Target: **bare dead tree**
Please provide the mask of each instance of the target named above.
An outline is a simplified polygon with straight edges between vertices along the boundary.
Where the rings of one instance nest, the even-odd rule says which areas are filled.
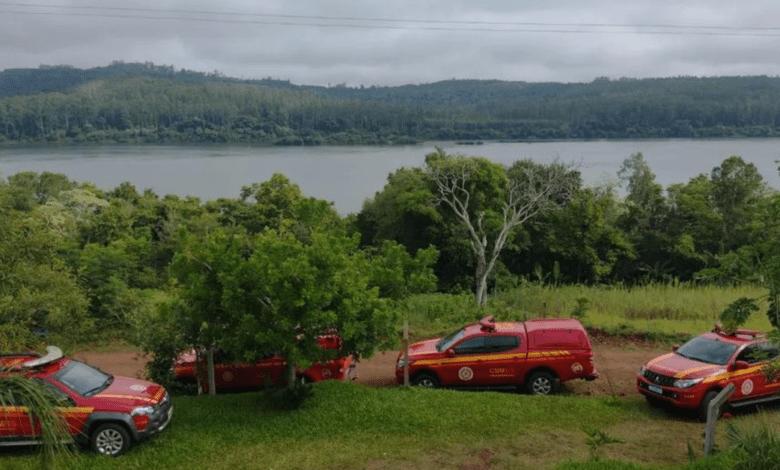
[[[484,227],[485,211],[473,209],[470,205],[474,191],[472,183],[478,169],[480,158],[457,155],[448,156],[440,148],[437,155],[427,160],[426,173],[435,186],[434,205],[443,204],[450,207],[469,235],[472,249],[477,261],[475,301],[478,306],[484,307],[487,302],[487,281],[509,236],[514,229],[544,210],[560,206],[579,185],[579,176],[573,177],[572,166],[556,162],[547,166],[539,165],[527,160],[515,163],[511,168],[505,170],[505,180],[501,181],[503,200],[497,208],[500,229],[489,231]]]

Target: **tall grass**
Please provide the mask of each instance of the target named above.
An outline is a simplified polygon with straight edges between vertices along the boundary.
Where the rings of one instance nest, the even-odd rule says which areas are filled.
[[[50,469],[55,468],[55,459],[58,455],[67,459],[68,453],[65,443],[72,440],[68,430],[67,424],[59,411],[61,406],[67,406],[67,403],[57,397],[46,389],[42,382],[15,375],[0,375],[0,406],[7,407],[19,407],[26,408],[30,421],[30,427],[35,428],[37,424],[40,428],[40,435],[42,442],[38,464],[42,469]],[[19,419],[4,417],[4,412],[0,410],[0,421],[7,419]],[[0,369],[0,373],[9,373]]]
[[[492,315],[501,320],[522,320],[534,318],[573,316],[585,298],[583,324],[608,330],[618,327],[638,331],[693,334],[711,329],[722,311],[732,302],[742,297],[760,298],[766,295],[766,290],[756,286],[719,287],[715,286],[651,285],[638,287],[549,286],[536,283],[529,283],[519,287],[494,294],[485,309],[476,308],[472,295],[429,294],[416,296],[408,300],[405,315],[415,336],[420,337],[437,335],[485,315]],[[764,300],[758,303],[762,310],[751,317],[744,327],[767,331],[772,328],[765,315],[766,305]]]

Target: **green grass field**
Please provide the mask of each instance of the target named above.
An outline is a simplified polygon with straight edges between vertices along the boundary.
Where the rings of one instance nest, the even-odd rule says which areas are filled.
[[[338,382],[316,383],[313,397],[296,411],[282,411],[268,406],[269,396],[261,392],[210,397],[174,397],[175,414],[171,426],[160,435],[132,448],[128,454],[115,460],[81,452],[61,457],[56,467],[69,470],[176,469],[252,470],[259,469],[422,469],[553,469],[557,470],[680,469],[694,470],[731,468],[731,451],[707,458],[701,456],[704,425],[688,418],[650,408],[638,394],[622,397],[601,397],[570,395],[535,397],[514,393],[408,389],[400,387],[374,388]],[[764,295],[760,288],[697,288],[654,286],[630,289],[621,288],[549,287],[532,285],[494,296],[488,309],[477,310],[470,295],[423,295],[410,299],[403,313],[415,339],[447,332],[488,313],[504,320],[572,315],[581,298],[588,299],[582,320],[587,325],[615,331],[644,331],[654,334],[692,334],[711,329],[720,312],[734,299]],[[0,448],[0,467],[4,470],[38,470],[40,463],[36,451]],[[753,411],[718,423],[717,444],[726,449],[725,427],[727,422],[750,426],[766,416]],[[763,314],[755,314],[746,326],[767,331],[770,325]],[[609,437],[620,442],[601,444],[591,436]],[[777,421],[775,412],[769,411],[769,421]],[[690,448],[698,458],[689,463]]]
[[[132,448],[127,455],[113,459],[80,451],[62,458],[57,467],[65,469],[211,469],[215,470],[296,469],[410,469],[473,468],[507,469],[602,468],[604,459],[635,463],[640,468],[686,468],[688,442],[700,453],[703,425],[689,419],[670,416],[647,407],[640,397],[617,398],[570,396],[537,397],[514,393],[408,389],[397,387],[379,389],[332,381],[315,385],[313,397],[296,411],[281,411],[267,407],[267,396],[262,392],[218,396],[175,397],[175,415],[170,427],[161,434]],[[39,461],[34,450],[3,450],[0,454],[0,469],[38,470]],[[586,430],[599,430],[623,442],[589,448]],[[594,467],[565,466],[590,462]],[[751,414],[737,420],[758,419]],[[719,443],[725,434],[720,429]]]

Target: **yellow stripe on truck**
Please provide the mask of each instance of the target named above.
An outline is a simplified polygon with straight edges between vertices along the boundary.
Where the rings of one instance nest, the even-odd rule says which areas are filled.
[[[453,364],[478,361],[502,361],[514,359],[526,359],[533,360],[559,356],[568,356],[572,354],[568,351],[564,350],[558,351],[551,351],[514,354],[492,355],[480,355],[449,358],[418,360],[414,361],[414,365],[436,365]]]

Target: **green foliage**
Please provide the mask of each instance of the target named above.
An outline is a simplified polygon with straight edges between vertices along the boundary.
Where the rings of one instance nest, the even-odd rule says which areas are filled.
[[[528,318],[572,316],[581,305],[581,299],[587,299],[587,314],[583,322],[595,335],[599,332],[632,340],[678,343],[689,338],[692,333],[710,330],[719,319],[719,315],[729,304],[742,297],[759,297],[764,290],[756,286],[741,286],[735,287],[654,285],[632,288],[612,286],[591,287],[582,285],[553,287],[531,283],[524,283],[517,287],[498,292],[487,310],[476,309],[469,294],[428,294],[411,296],[407,303],[407,318],[413,337],[422,338],[440,335],[489,314],[506,321],[522,321]],[[764,331],[770,330],[770,325],[763,316],[752,316],[745,327]]]
[[[295,379],[292,387],[284,387],[279,389],[265,390],[263,399],[268,409],[274,410],[291,411],[299,409],[303,404],[313,396],[314,392],[314,388],[312,383],[308,383],[302,379]]]
[[[778,136],[775,105],[780,97],[777,77],[729,77],[598,80],[588,83],[538,83],[468,80],[450,80],[429,84],[366,88],[299,86],[278,79],[244,80],[150,64],[113,64],[86,70],[58,67],[0,72],[0,80],[21,95],[0,97],[0,141],[14,143],[94,143],[247,142],[282,145],[347,145],[400,144],[437,140],[535,140],[546,139],[766,137]]]
[[[767,422],[764,420],[758,423],[748,424],[741,424],[727,423],[726,432],[731,452],[730,457],[733,462],[731,470],[762,470],[770,468],[775,468],[780,460],[780,437],[777,432],[772,429]]]
[[[592,428],[586,428],[582,431],[587,435],[585,442],[588,447],[593,460],[599,460],[601,456],[602,447],[607,444],[621,443],[625,443],[625,440],[620,439],[610,435],[602,429]]]
[[[13,375],[0,375],[0,406],[9,406],[26,407],[31,421],[30,425],[33,429],[38,422],[40,426],[40,434],[42,442],[40,462],[41,468],[48,470],[54,467],[58,458],[67,456],[68,452],[66,444],[72,440],[69,433],[67,424],[57,408],[63,406],[69,406],[66,402],[47,390],[42,381],[35,380]],[[0,369],[0,374],[6,372]]]
[[[379,296],[397,301],[405,299],[414,294],[429,293],[435,291],[437,280],[432,268],[438,257],[438,252],[434,246],[418,250],[414,258],[402,246],[390,240],[385,240],[378,250],[368,250],[373,268],[371,272],[370,286],[379,288]]]
[[[258,357],[268,350],[276,350],[292,364],[305,366],[335,352],[321,349],[316,338],[335,329],[343,340],[343,351],[369,356],[386,341],[390,341],[395,314],[379,296],[379,288],[371,288],[372,262],[357,249],[357,237],[348,237],[338,233],[311,233],[308,243],[303,243],[291,233],[266,230],[253,236],[218,230],[201,240],[191,236],[183,236],[184,243],[171,268],[182,284],[182,302],[176,309],[185,343],[198,346],[216,345],[250,359]]]
[[[576,304],[573,309],[570,313],[570,316],[579,320],[582,321],[584,320],[587,314],[588,305],[590,301],[587,297],[578,297],[576,300]]]
[[[13,325],[0,330],[0,342],[13,350],[34,346],[34,337],[21,333],[20,326],[27,327],[42,333],[47,332],[52,340],[73,341],[89,332],[91,321],[87,316],[87,301],[72,275],[58,255],[58,250],[66,245],[65,235],[49,222],[41,211],[22,213],[0,206],[0,233],[3,243],[0,247],[0,272],[5,273],[0,278],[0,324]],[[0,193],[4,188],[0,184]]]
[[[732,302],[721,314],[720,319],[725,332],[734,331],[745,323],[753,313],[759,310],[759,308],[756,304],[755,300],[743,297]]]

